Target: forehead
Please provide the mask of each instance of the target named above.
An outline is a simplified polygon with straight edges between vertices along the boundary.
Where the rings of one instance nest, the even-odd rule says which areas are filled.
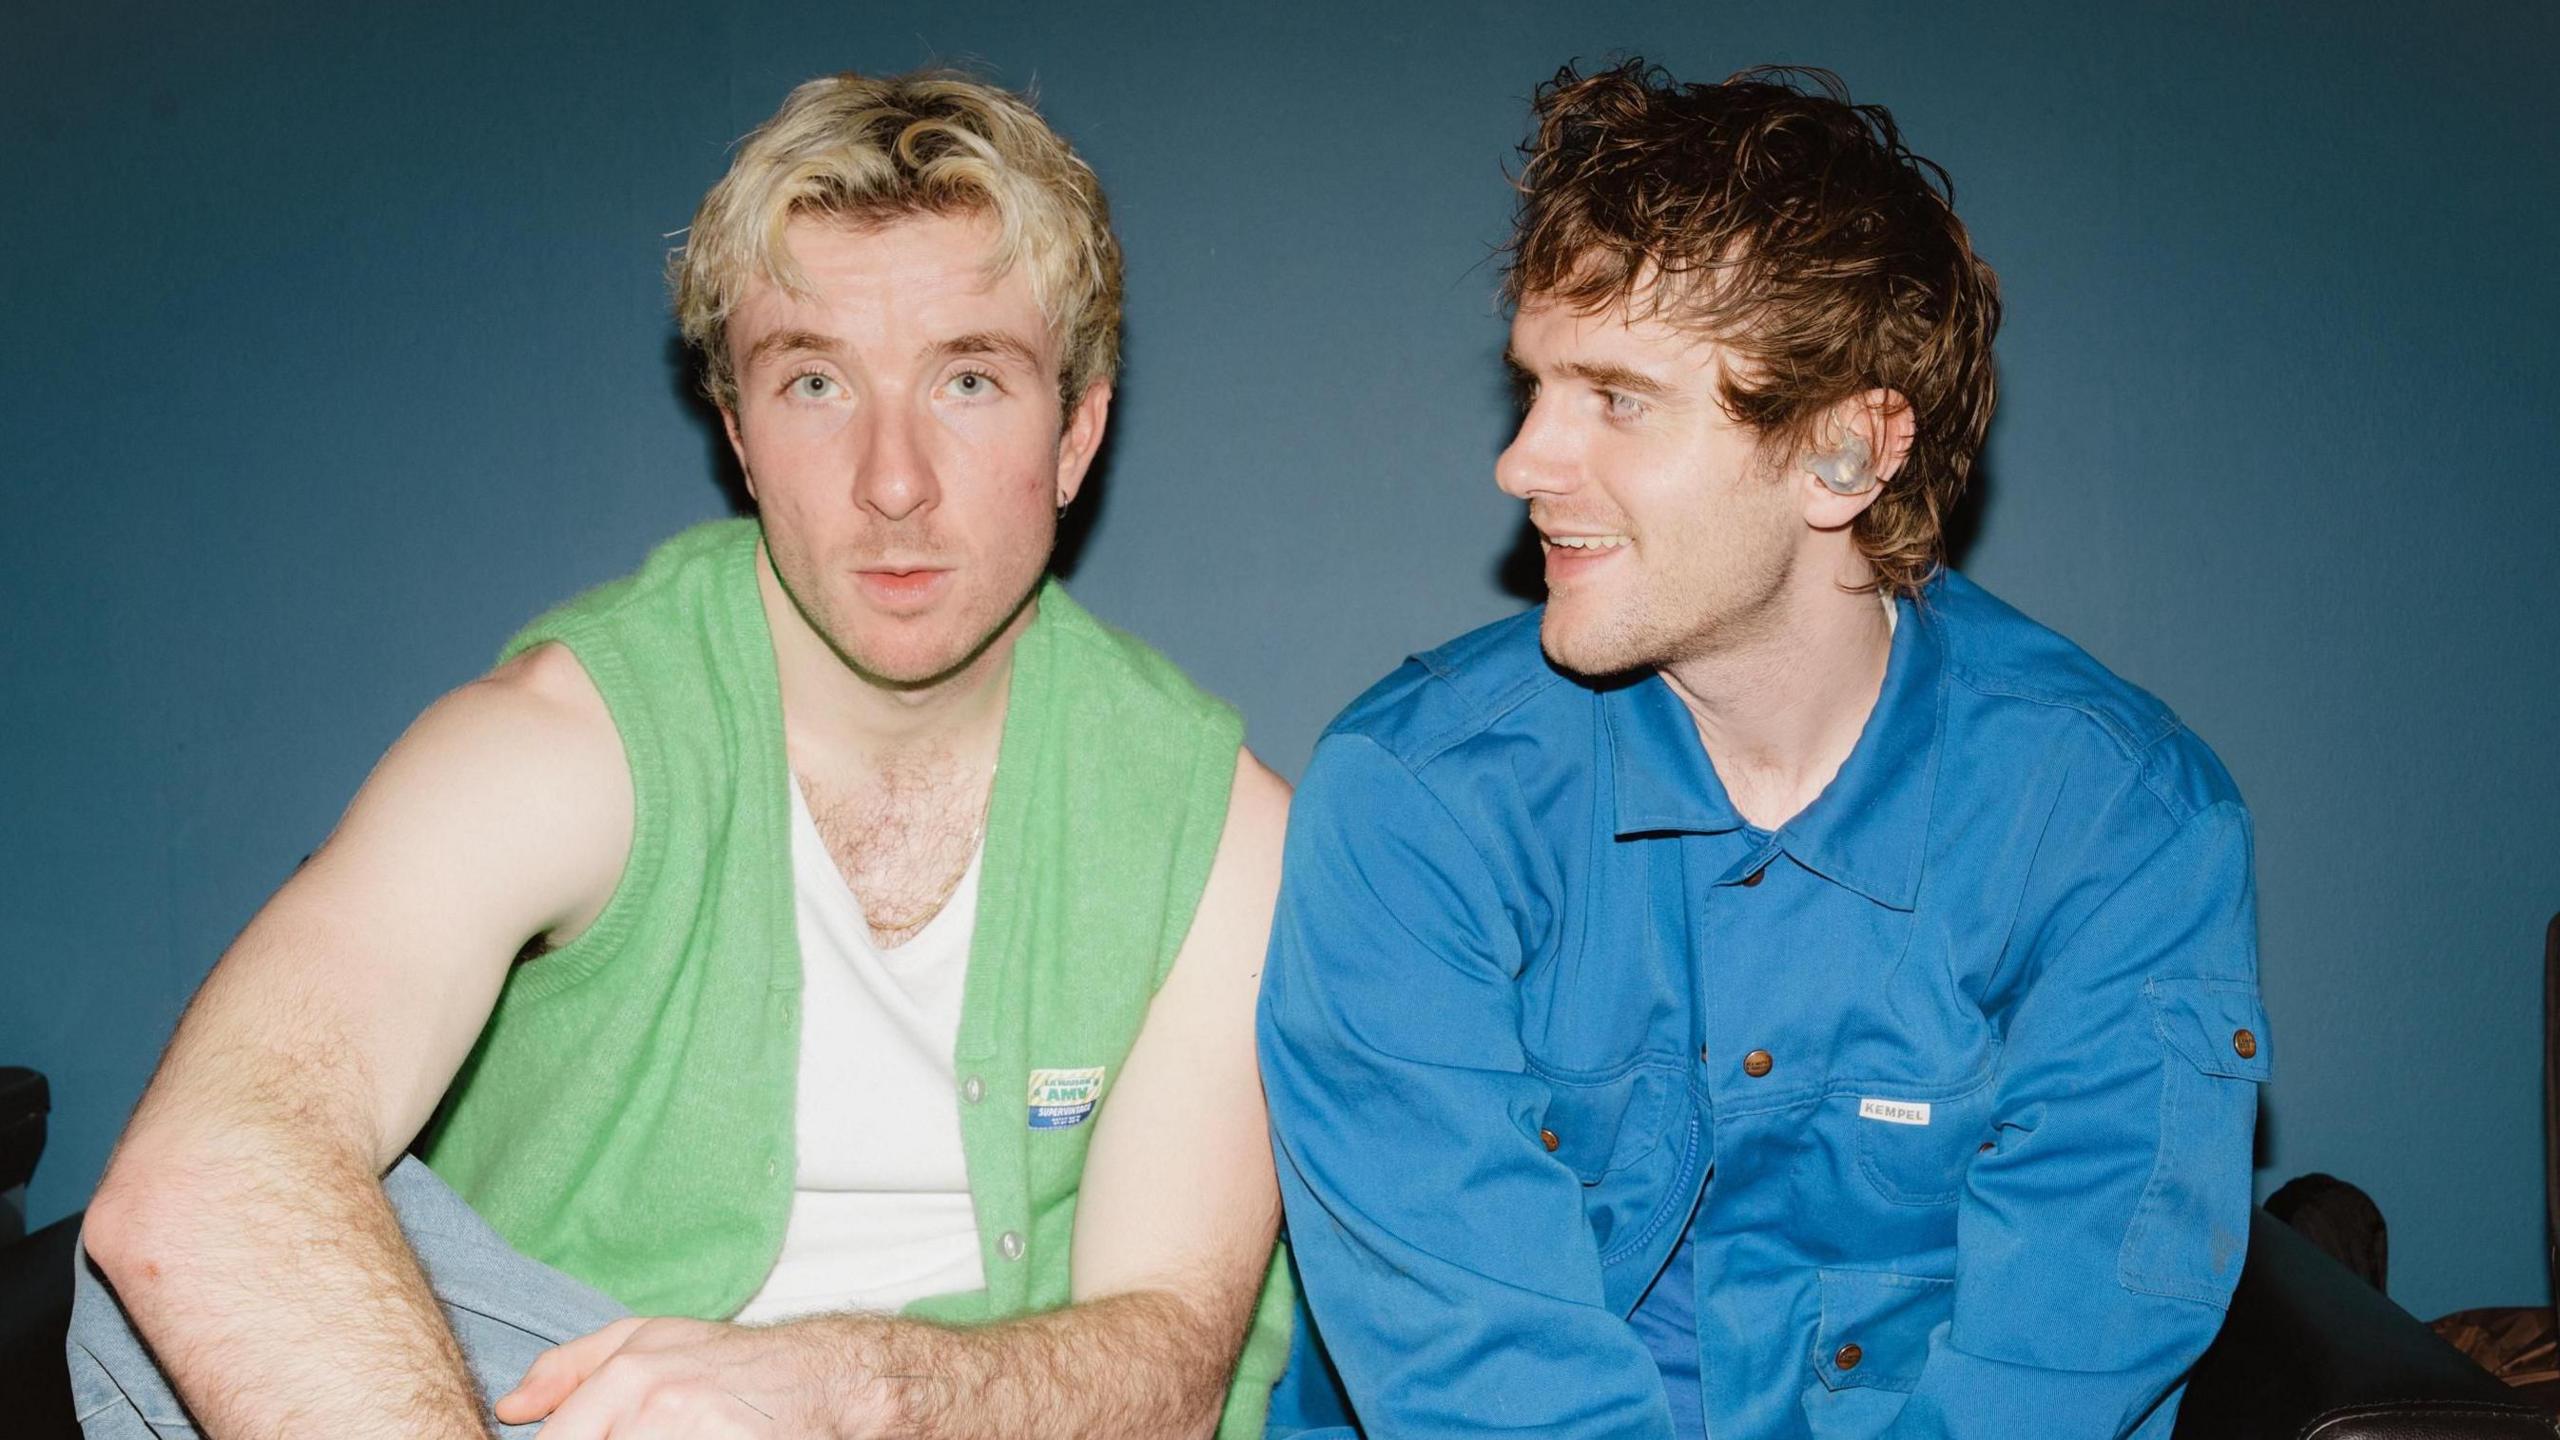
[[[760,272],[750,280],[728,322],[732,350],[741,354],[762,335],[788,327],[838,335],[858,348],[871,344],[924,345],[959,334],[1004,331],[1046,350],[1052,339],[1023,265],[989,273],[997,235],[996,221],[980,213],[924,214],[862,224],[824,216],[795,216],[786,226],[782,241],[806,285],[795,292]]]
[[[1726,358],[1724,349],[1711,337],[1674,326],[1645,310],[1645,297],[1640,293],[1632,303],[1619,300],[1595,312],[1540,296],[1525,297],[1513,315],[1510,350],[1515,361],[1532,367],[1603,362],[1654,371],[1719,374]]]

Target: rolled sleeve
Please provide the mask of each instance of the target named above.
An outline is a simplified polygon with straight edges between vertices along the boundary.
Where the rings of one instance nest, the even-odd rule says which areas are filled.
[[[1519,1432],[1597,1437],[1668,1437],[1673,1433],[1663,1387],[1646,1349],[1603,1298],[1601,1265],[1576,1178],[1537,1138],[1548,1087],[1528,1072],[1520,1039],[1519,944],[1491,865],[1446,809],[1405,764],[1362,735],[1336,734],[1321,743],[1293,805],[1283,882],[1259,1016],[1260,1053],[1291,1240],[1318,1326],[1368,1432],[1421,1439]]]
[[[1892,1433],[1898,1437],[2122,1436],[2166,1417],[2161,1408],[2218,1330],[2245,1251],[2257,1091],[2272,1057],[2257,985],[2249,818],[2236,800],[2201,808],[2158,842],[2049,954],[2030,958],[2028,988],[2007,1029],[1995,1144],[1972,1165],[1960,1204],[1953,1318]]]

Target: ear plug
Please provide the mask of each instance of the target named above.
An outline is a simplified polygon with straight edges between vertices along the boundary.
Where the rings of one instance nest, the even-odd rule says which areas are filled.
[[[1863,493],[1875,483],[1870,464],[1871,457],[1863,438],[1852,432],[1844,438],[1840,447],[1832,453],[1810,457],[1805,462],[1807,468],[1833,493],[1845,496]]]

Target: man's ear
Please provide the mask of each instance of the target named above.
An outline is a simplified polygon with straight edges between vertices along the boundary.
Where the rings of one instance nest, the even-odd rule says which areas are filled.
[[[1868,508],[1907,461],[1917,428],[1908,400],[1896,391],[1877,387],[1846,398],[1831,407],[1814,426],[1814,438],[1797,463],[1807,522],[1820,530],[1847,527]]]
[[[1876,457],[1876,473],[1879,485],[1889,482],[1906,465],[1916,434],[1916,421],[1909,400],[1898,392],[1878,387],[1852,398],[1853,419],[1864,431],[1870,454]]]
[[[727,440],[739,467],[750,498],[760,500],[756,493],[756,480],[745,456],[739,419],[733,405],[722,404],[719,410]]]
[[[1067,414],[1059,439],[1056,478],[1056,504],[1062,510],[1071,503],[1081,488],[1106,431],[1113,389],[1109,382],[1097,381],[1088,386]]]

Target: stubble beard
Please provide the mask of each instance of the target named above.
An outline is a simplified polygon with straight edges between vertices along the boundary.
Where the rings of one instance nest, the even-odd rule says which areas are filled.
[[[1614,613],[1589,617],[1578,628],[1559,627],[1552,602],[1541,625],[1542,648],[1551,662],[1572,674],[1597,680],[1663,669],[1751,646],[1783,626],[1784,598],[1794,574],[1796,558],[1792,548],[1777,545],[1759,559],[1736,553],[1712,576],[1668,594],[1660,583],[1643,587]]]

